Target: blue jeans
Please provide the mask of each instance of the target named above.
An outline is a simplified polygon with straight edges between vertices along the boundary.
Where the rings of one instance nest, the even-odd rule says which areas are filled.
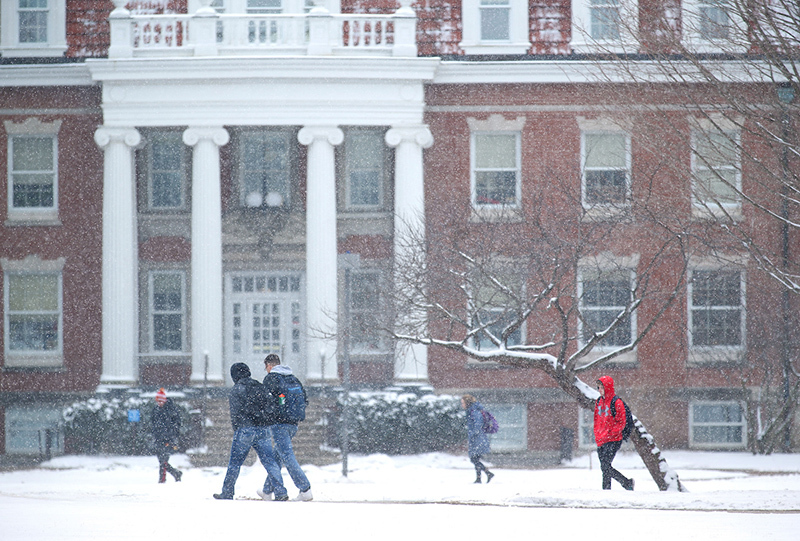
[[[276,424],[269,427],[273,438],[276,452],[281,462],[286,468],[296,487],[302,492],[304,492],[310,489],[310,483],[301,468],[294,454],[292,444],[292,440],[298,429],[297,425],[289,424]],[[274,489],[269,476],[265,482],[263,492],[268,493],[275,491],[277,496],[278,490]]]
[[[260,461],[267,471],[268,480],[277,496],[285,495],[287,492],[283,484],[280,467],[276,460],[276,456],[270,441],[269,431],[267,427],[244,427],[235,431],[231,447],[231,453],[226,475],[223,483],[222,496],[226,498],[232,498],[234,494],[234,487],[242,466],[251,448],[255,449]]]

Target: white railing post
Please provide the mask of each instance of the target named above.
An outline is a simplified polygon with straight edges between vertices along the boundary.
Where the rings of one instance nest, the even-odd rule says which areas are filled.
[[[110,44],[108,54],[108,58],[128,58],[133,56],[132,27],[131,12],[125,7],[128,0],[112,0],[116,8],[109,14],[110,36]]]
[[[200,0],[201,7],[195,13],[189,23],[189,43],[194,47],[194,56],[218,56],[217,39],[217,22],[219,18],[217,11],[210,7],[211,0]]]
[[[415,12],[411,7],[412,0],[400,0],[400,6],[394,15],[394,44],[392,56],[413,57],[417,57],[416,28],[416,24],[417,20]]]
[[[331,34],[332,24],[334,20],[327,8],[318,4],[308,13],[309,29],[309,41],[307,54],[313,56],[328,55],[332,55]]]

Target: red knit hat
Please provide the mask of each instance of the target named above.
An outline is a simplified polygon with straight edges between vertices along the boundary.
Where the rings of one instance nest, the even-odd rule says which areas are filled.
[[[158,404],[162,404],[162,405],[167,402],[167,397],[166,392],[164,388],[160,388],[156,394],[155,396],[155,400]]]

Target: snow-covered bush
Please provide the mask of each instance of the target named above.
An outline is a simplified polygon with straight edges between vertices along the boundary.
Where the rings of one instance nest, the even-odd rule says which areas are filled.
[[[63,421],[66,452],[70,454],[105,454],[146,455],[152,453],[152,439],[150,429],[151,412],[155,406],[154,399],[131,396],[124,399],[102,395],[98,395],[72,404],[63,410]],[[192,426],[190,415],[191,407],[188,402],[175,400],[181,414],[182,425],[181,429],[182,441]],[[139,422],[130,422],[129,417],[130,410],[138,410],[140,414]]]
[[[348,403],[349,451],[356,453],[412,454],[448,450],[466,439],[464,414],[460,407],[459,397],[429,394],[421,396],[413,393],[381,392],[352,392]],[[341,394],[337,401],[337,415],[333,439],[340,447],[341,429],[343,418],[345,394]]]

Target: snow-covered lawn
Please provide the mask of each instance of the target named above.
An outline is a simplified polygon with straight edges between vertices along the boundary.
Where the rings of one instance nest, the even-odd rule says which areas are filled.
[[[570,464],[552,469],[532,470],[496,469],[492,484],[473,485],[474,473],[466,457],[438,453],[404,457],[378,455],[349,457],[349,477],[342,477],[341,464],[324,467],[304,466],[314,492],[314,502],[264,502],[255,495],[266,474],[259,463],[241,470],[234,501],[215,501],[211,495],[220,490],[225,468],[192,469],[185,455],[174,456],[171,462],[185,472],[181,483],[156,484],[157,466],[155,457],[58,457],[33,470],[0,473],[0,541],[150,539],[179,540],[231,539],[292,540],[469,540],[610,539],[800,540],[800,455],[755,456],[745,453],[715,453],[668,451],[664,455],[691,492],[685,493],[660,493],[636,454],[620,454],[614,466],[636,479],[636,492],[626,492],[615,484],[610,492],[602,491],[596,455],[578,457]],[[284,479],[292,497],[297,493],[284,469]]]

